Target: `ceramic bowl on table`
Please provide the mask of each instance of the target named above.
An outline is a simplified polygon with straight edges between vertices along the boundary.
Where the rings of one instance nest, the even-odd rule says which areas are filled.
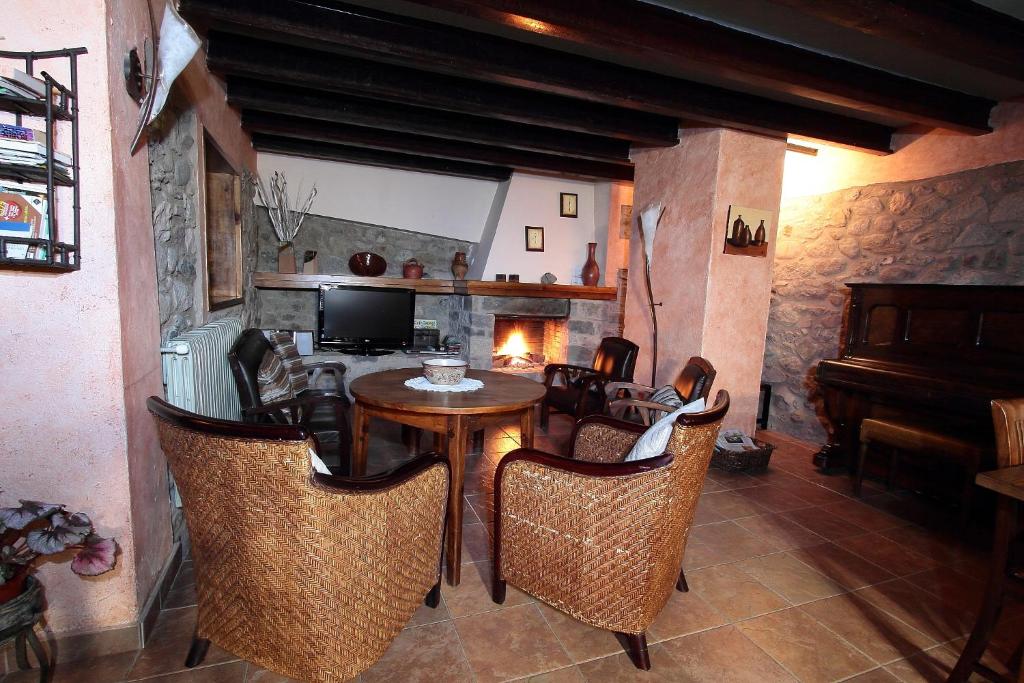
[[[432,384],[441,385],[452,385],[457,384],[465,377],[468,367],[467,361],[451,358],[436,358],[423,361],[423,374]]]
[[[352,255],[349,261],[349,268],[356,276],[373,277],[380,276],[385,272],[387,265],[385,259],[376,253],[368,252],[359,252]]]

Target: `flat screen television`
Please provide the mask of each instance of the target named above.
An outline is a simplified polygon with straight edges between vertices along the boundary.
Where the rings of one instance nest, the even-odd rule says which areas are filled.
[[[349,353],[369,355],[381,355],[392,352],[388,349],[410,348],[413,344],[415,290],[391,288],[326,285],[319,286],[318,324],[317,333],[318,347]]]

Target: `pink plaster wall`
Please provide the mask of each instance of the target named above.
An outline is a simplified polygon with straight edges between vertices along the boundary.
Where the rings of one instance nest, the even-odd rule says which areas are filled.
[[[618,270],[629,267],[629,249],[630,239],[620,237],[620,223],[621,217],[620,206],[633,204],[633,185],[629,183],[611,183],[609,194],[608,219],[608,226],[605,255],[605,261],[602,272],[605,286],[617,286]]]
[[[785,142],[723,129],[689,129],[682,131],[680,144],[674,148],[636,151],[632,156],[637,169],[634,190],[634,215],[653,202],[660,201],[666,209],[656,236],[652,280],[655,301],[663,304],[658,310],[660,344],[656,385],[671,382],[691,355],[702,355],[712,362],[718,371],[715,389],[728,389],[734,403],[725,424],[752,432],[755,420],[771,286],[771,258],[755,258],[722,254],[729,204],[737,204],[770,210],[777,215],[781,193]],[[644,282],[640,242],[635,233],[630,245],[630,274],[626,308],[626,336],[642,346],[635,377],[642,382],[650,381],[651,323]],[[770,235],[774,238],[775,220]]]
[[[66,564],[47,564],[38,569],[48,596],[47,624],[51,632],[90,631],[134,623],[167,558],[171,542],[165,465],[144,398],[162,392],[148,157],[145,145],[132,157],[127,150],[139,112],[125,92],[120,74],[123,54],[150,33],[146,0],[80,0],[71,13],[61,0],[5,0],[4,14],[20,27],[0,42],[2,50],[36,50],[85,45],[90,52],[78,61],[81,98],[82,270],[60,276],[0,271],[0,284],[6,296],[0,333],[0,384],[7,389],[0,401],[5,420],[0,427],[0,501],[7,505],[19,497],[60,501],[91,514],[101,533],[115,535],[122,549],[116,571],[87,581],[72,575]],[[200,122],[238,168],[255,169],[255,154],[235,112],[226,106],[224,92],[198,57],[181,77],[181,89],[196,106]],[[68,79],[64,70],[46,65],[58,79]],[[153,0],[159,22],[164,3]],[[70,135],[57,133],[58,145]],[[70,198],[60,206],[66,216]]]
[[[162,395],[162,373],[159,355],[159,325],[150,196],[148,152],[144,144],[133,157],[129,148],[139,114],[139,108],[121,85],[122,56],[133,47],[142,45],[145,37],[153,34],[145,0],[108,0],[107,65],[110,85],[111,149],[118,262],[122,356],[128,470],[132,526],[135,543],[135,595],[138,605],[142,606],[150,593],[169,554],[172,544],[166,463],[158,444],[155,426],[143,405],[148,395]]]
[[[690,129],[682,132],[680,144],[674,147],[637,150],[631,155],[635,165],[634,198],[634,230],[642,210],[654,202],[661,202],[665,210],[655,238],[652,271],[652,286],[655,302],[664,302],[658,310],[659,332],[659,364],[655,385],[671,382],[691,355],[698,355],[701,345],[711,244],[710,219],[714,209],[720,139],[720,131],[713,129]],[[651,381],[652,324],[643,272],[642,243],[635,231],[630,242],[629,282],[627,290],[625,336],[641,346],[634,378],[643,383]]]
[[[710,302],[704,322],[703,355],[714,363],[717,371],[716,386],[729,389],[732,404],[727,424],[752,433],[757,412],[771,290],[773,260],[785,158],[785,141],[725,130],[721,137],[721,159],[716,192],[710,271],[707,294]],[[768,233],[769,251],[766,258],[723,254],[730,204],[770,210],[774,214]]]
[[[939,129],[933,130],[908,129],[893,136],[894,154],[881,156],[823,145],[816,158],[792,153],[787,163],[784,196],[791,197],[822,194],[849,187],[926,178],[1017,160],[1024,158],[1024,101],[1008,101],[999,104],[993,111],[989,122],[994,132],[981,136],[970,136]]]
[[[134,622],[137,611],[134,534],[132,530],[118,277],[116,196],[111,165],[112,124],[108,89],[109,67],[106,45],[106,14],[103,0],[79,0],[72,9],[63,0],[5,0],[3,14],[17,30],[4,31],[3,50],[26,50],[86,46],[90,53],[79,59],[81,103],[82,270],[61,275],[0,271],[0,288],[4,293],[0,349],[0,385],[5,388],[0,401],[4,421],[0,429],[0,484],[4,505],[18,498],[54,500],[89,513],[101,533],[115,535],[122,550],[116,571],[87,581],[74,576],[66,563],[42,565],[37,572],[46,587],[48,602],[47,623],[54,632],[97,629]],[[58,79],[66,78],[65,69],[47,66]],[[58,135],[58,145],[70,137]]]

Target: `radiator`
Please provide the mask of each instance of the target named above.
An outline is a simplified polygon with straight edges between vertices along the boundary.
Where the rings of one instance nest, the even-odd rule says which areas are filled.
[[[231,317],[214,321],[169,340],[165,346],[161,348],[163,377],[168,402],[184,409],[209,417],[240,421],[241,411],[237,390],[228,361],[228,352],[243,330],[240,318]]]

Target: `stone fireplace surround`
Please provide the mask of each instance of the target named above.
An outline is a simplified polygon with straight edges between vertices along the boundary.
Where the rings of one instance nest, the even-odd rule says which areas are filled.
[[[545,362],[561,362],[589,366],[602,337],[619,335],[620,315],[619,303],[614,300],[600,300],[421,293],[416,296],[416,318],[437,319],[441,337],[453,335],[463,341],[462,355],[474,369],[491,369],[494,346],[495,316],[520,316],[562,320],[564,324],[561,343],[565,356]],[[317,293],[309,290],[259,289],[260,328],[264,329],[315,330]],[[426,355],[398,353],[384,356],[369,357],[317,352],[311,360],[339,360],[347,366],[346,385],[359,376],[387,369],[418,367]],[[540,371],[522,376],[542,379]]]

